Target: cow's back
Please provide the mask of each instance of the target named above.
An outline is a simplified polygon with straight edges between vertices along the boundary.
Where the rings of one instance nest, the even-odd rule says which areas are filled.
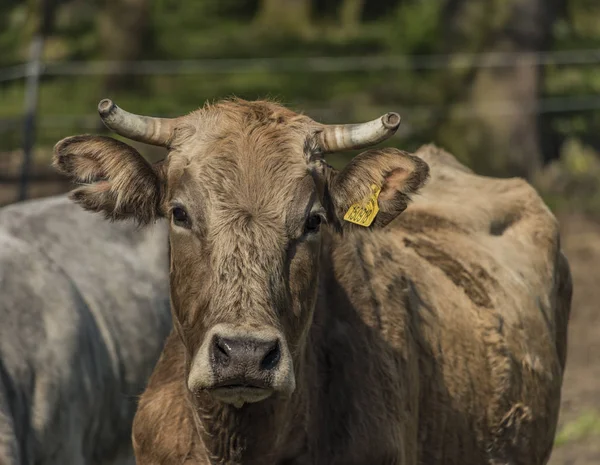
[[[162,343],[170,328],[168,292],[167,238],[165,224],[138,231],[133,224],[111,224],[98,215],[84,212],[63,196],[15,204],[0,210],[0,371],[3,386],[0,392],[0,455],[12,440],[12,453],[22,455],[15,463],[93,463],[106,460],[121,449],[128,454],[131,422],[135,411],[136,398],[142,391],[162,348]],[[3,392],[8,400],[10,415],[2,403]],[[14,438],[5,431],[13,428]]]

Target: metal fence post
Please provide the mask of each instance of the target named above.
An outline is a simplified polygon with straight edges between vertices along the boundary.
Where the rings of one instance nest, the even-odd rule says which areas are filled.
[[[32,153],[35,143],[35,126],[38,101],[39,87],[39,81],[41,69],[41,62],[44,45],[44,38],[42,34],[38,34],[34,38],[31,45],[30,56],[30,60],[28,65],[25,98],[25,103],[23,152],[23,157],[19,190],[19,201],[27,199],[27,191],[32,157]]]

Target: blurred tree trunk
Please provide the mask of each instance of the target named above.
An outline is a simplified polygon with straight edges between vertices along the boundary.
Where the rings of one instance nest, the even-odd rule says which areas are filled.
[[[267,34],[301,36],[306,35],[310,30],[311,0],[261,0],[258,12],[256,18],[256,24],[260,28],[261,32]]]
[[[350,30],[356,28],[360,23],[364,6],[365,4],[365,0],[343,0],[340,9],[340,22],[344,30]]]
[[[468,114],[450,111],[449,119],[441,125],[439,136],[444,143],[477,169],[489,173],[530,178],[541,168],[543,160],[541,144],[540,118],[537,102],[542,92],[543,67],[532,64],[532,56],[521,55],[505,67],[474,67],[467,72],[469,79],[463,83],[463,97],[466,102]],[[454,51],[474,51],[503,52],[524,54],[547,50],[551,40],[552,27],[558,15],[561,0],[449,0],[446,5],[447,31],[447,47]]]
[[[102,54],[104,59],[121,63],[138,60],[144,55],[144,46],[148,46],[150,18],[149,13],[149,0],[104,0],[99,19],[99,31],[102,49]],[[102,89],[107,95],[113,91],[134,88],[136,77],[118,73],[107,75]]]

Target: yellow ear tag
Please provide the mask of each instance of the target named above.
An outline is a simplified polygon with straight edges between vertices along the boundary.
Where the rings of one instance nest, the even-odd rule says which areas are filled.
[[[382,189],[374,184],[371,187],[371,194],[367,199],[360,204],[359,203],[351,205],[349,209],[344,216],[344,220],[364,227],[368,227],[371,225],[379,211],[378,202],[378,197]]]

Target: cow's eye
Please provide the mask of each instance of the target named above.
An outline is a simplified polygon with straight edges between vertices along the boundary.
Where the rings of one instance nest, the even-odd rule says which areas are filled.
[[[318,232],[322,223],[322,216],[319,214],[311,214],[306,221],[304,230],[304,234],[310,234]]]
[[[187,212],[181,207],[174,207],[172,210],[172,215],[173,223],[178,226],[185,227],[189,227],[189,220]]]

